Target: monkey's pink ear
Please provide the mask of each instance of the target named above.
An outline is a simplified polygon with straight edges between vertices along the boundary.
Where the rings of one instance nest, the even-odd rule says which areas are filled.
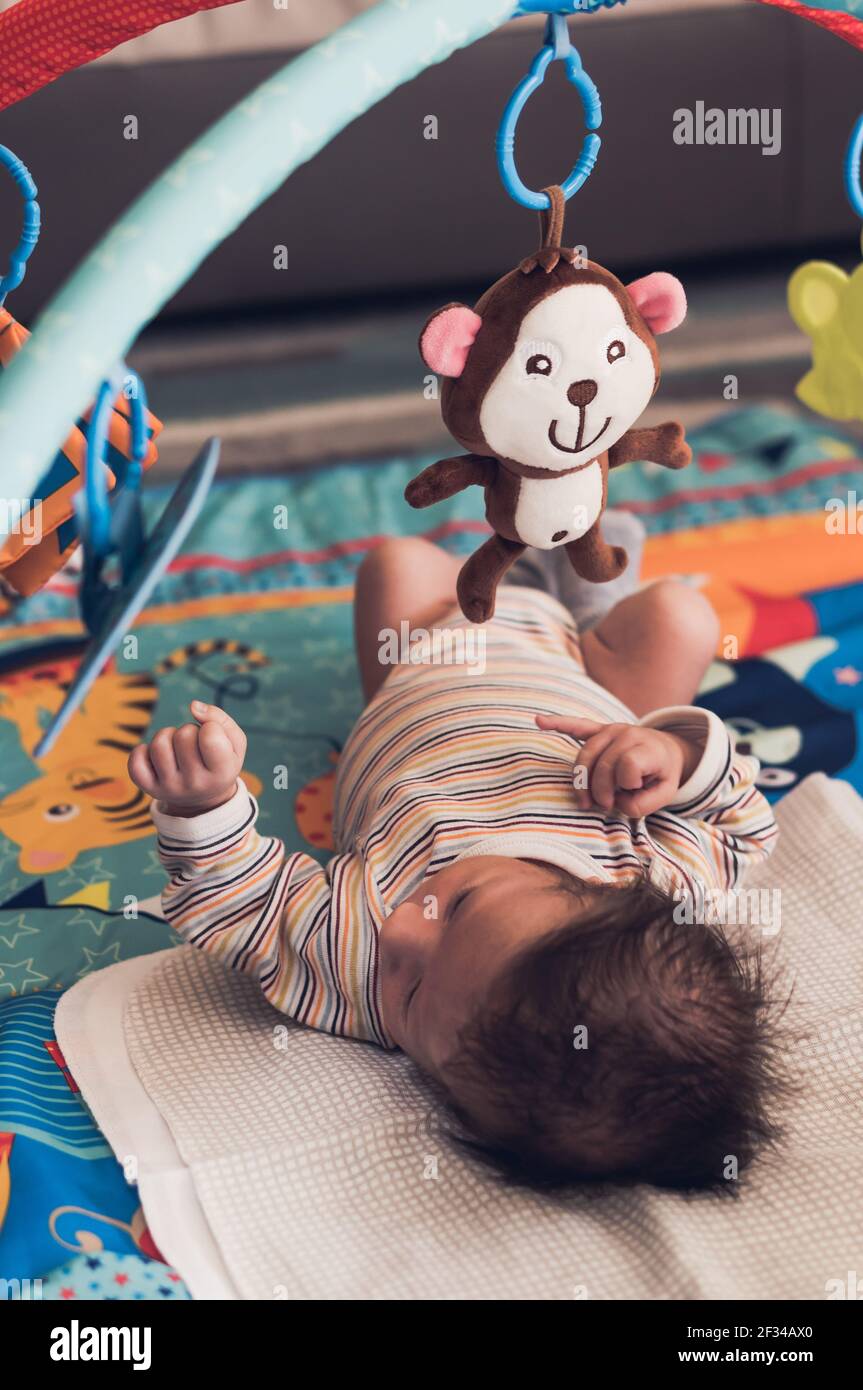
[[[446,377],[457,377],[462,374],[471,348],[482,324],[481,317],[463,304],[450,304],[439,310],[428,320],[421,334],[419,346],[423,361],[433,372]]]
[[[626,289],[653,333],[660,334],[673,330],[683,321],[687,308],[685,291],[677,278],[667,272],[654,272],[627,285]]]

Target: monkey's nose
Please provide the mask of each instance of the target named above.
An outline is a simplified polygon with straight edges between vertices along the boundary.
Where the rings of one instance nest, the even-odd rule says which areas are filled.
[[[571,384],[567,392],[568,401],[575,406],[584,407],[593,402],[598,390],[596,381],[590,379],[586,379]]]

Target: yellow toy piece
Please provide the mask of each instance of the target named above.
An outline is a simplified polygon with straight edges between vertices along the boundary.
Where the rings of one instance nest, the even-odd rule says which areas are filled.
[[[831,262],[811,261],[800,266],[791,277],[788,288],[788,307],[794,322],[811,339],[813,366],[795,387],[798,398],[813,411],[836,420],[863,420],[863,264],[849,275]]]

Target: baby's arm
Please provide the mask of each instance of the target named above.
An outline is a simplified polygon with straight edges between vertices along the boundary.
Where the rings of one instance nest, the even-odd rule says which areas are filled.
[[[570,734],[583,743],[575,764],[574,797],[580,810],[596,807],[607,813],[618,812],[646,823],[633,839],[646,860],[655,854],[692,879],[728,889],[737,885],[750,865],[765,859],[773,849],[778,833],[771,807],[755,786],[758,760],[735,753],[727,729],[715,714],[697,706],[683,706],[654,711],[635,724],[602,724],[587,720],[553,720],[540,716],[537,721],[543,727]]]
[[[728,730],[718,716],[704,708],[680,706],[657,711],[645,717],[643,723],[669,731],[689,742],[699,753],[693,769],[667,805],[646,820],[646,832],[654,846],[667,852],[671,863],[683,867],[690,878],[728,891],[739,886],[752,866],[769,858],[779,835],[772,807],[754,783],[760,767],[757,758],[737,753]]]
[[[264,995],[276,1007],[297,1020],[323,1030],[387,1044],[373,982],[377,975],[377,936],[367,902],[362,864],[352,855],[335,856],[324,868],[305,853],[289,854],[280,839],[260,835],[255,828],[259,807],[239,779],[247,740],[237,724],[221,709],[195,702],[190,707],[199,724],[160,730],[148,745],[139,745],[130,756],[129,771],[134,783],[154,798],[153,815],[159,835],[159,856],[170,878],[161,899],[167,920],[190,943],[217,956],[224,964],[256,978]]]
[[[174,818],[199,816],[211,812],[229,801],[235,795],[247,745],[245,734],[225,711],[196,700],[189,706],[197,723],[159,729],[149,744],[138,744],[129,757],[128,768],[133,783],[159,803],[161,813]]]

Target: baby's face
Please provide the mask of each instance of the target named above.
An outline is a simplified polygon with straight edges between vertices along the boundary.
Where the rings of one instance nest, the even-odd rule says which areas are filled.
[[[428,1072],[439,1077],[448,1058],[455,1052],[459,1033],[486,996],[492,983],[514,955],[535,939],[563,925],[573,917],[573,897],[561,884],[561,874],[554,868],[531,861],[495,856],[460,860],[426,880],[384,921],[379,938],[384,1022],[392,1040]]]

